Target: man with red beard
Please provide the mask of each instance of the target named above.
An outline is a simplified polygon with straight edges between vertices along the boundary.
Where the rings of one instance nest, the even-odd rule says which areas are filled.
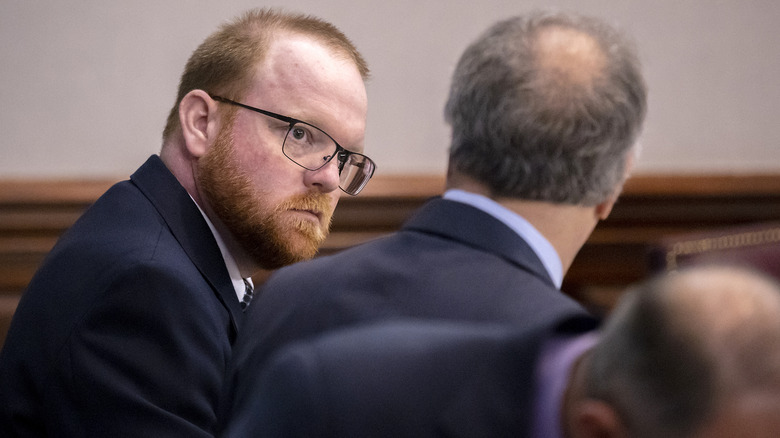
[[[362,153],[367,106],[364,82],[368,74],[367,65],[352,43],[335,26],[314,17],[254,9],[220,28],[197,48],[185,66],[176,102],[164,130],[161,154],[150,158],[126,181],[118,183],[99,199],[58,242],[29,285],[17,309],[0,360],[0,436],[183,436],[211,436],[215,433],[223,385],[234,339],[242,331],[243,313],[252,296],[251,276],[313,256],[328,232],[330,220],[341,191],[356,195],[372,176],[375,164]]]

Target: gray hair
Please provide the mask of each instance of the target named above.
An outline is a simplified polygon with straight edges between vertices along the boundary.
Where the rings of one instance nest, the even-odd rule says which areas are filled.
[[[450,168],[487,185],[496,196],[590,206],[598,204],[618,192],[626,176],[626,161],[640,131],[646,111],[646,87],[634,49],[616,30],[593,18],[560,14],[535,14],[528,17],[516,17],[497,23],[467,48],[457,64],[445,110],[445,119],[451,126]],[[564,32],[589,42],[592,46],[583,57],[560,68],[550,68],[548,63],[563,50],[545,50],[541,43],[546,32]],[[595,59],[602,61],[596,66],[590,61]]]
[[[679,438],[688,437],[710,420],[720,407],[741,396],[766,391],[777,393],[780,376],[780,289],[774,281],[748,269],[720,266],[693,268],[649,281],[629,291],[604,328],[600,341],[589,354],[585,363],[585,389],[587,397],[605,401],[614,407],[633,437],[658,437]]]

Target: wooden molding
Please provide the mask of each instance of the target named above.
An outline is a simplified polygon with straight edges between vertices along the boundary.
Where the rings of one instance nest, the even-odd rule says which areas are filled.
[[[625,184],[623,194],[630,196],[678,196],[691,197],[714,196],[718,197],[731,196],[777,196],[780,192],[780,175],[776,174],[752,173],[746,174],[642,174],[631,177]]]
[[[609,310],[625,286],[653,273],[648,254],[664,239],[673,236],[734,226],[776,221],[780,218],[780,174],[640,174],[629,179],[609,219],[600,223],[578,255],[566,277],[563,290],[596,309]],[[91,203],[119,179],[56,179],[0,180],[0,295],[3,305],[0,313],[11,311],[33,273],[61,233],[71,225]],[[320,253],[327,254],[395,231],[407,217],[429,198],[443,193],[445,182],[444,175],[377,175],[358,197],[343,195],[335,214],[332,232]]]
[[[780,175],[760,173],[732,174],[675,174],[654,173],[633,175],[624,185],[623,196],[700,196],[777,195],[780,191]],[[124,178],[99,178],[85,179],[71,178],[55,179],[19,178],[17,179],[0,179],[0,207],[11,204],[91,203],[111,186]],[[446,184],[444,175],[391,175],[377,175],[357,198],[425,198],[442,193]],[[341,199],[350,199],[346,195]]]

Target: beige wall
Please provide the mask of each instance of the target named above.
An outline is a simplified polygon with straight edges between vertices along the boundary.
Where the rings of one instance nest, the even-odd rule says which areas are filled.
[[[543,6],[598,15],[627,29],[637,41],[650,85],[650,111],[642,141],[644,152],[637,169],[648,172],[780,172],[780,73],[780,2],[773,0],[634,0],[524,0],[435,1],[431,0],[289,0],[283,3],[288,9],[309,12],[332,21],[353,39],[372,66],[367,149],[385,174],[444,173],[448,133],[441,114],[452,68],[465,45],[495,20]],[[160,133],[185,60],[198,43],[220,23],[247,8],[275,3],[251,1],[128,0],[124,1],[83,0],[79,1],[0,0],[0,177],[125,176],[159,148]]]

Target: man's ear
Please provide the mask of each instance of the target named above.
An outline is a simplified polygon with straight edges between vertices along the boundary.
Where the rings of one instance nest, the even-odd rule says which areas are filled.
[[[616,195],[611,196],[605,201],[597,205],[595,211],[597,220],[605,220],[609,215],[618,197],[618,194],[614,194]]]
[[[572,438],[612,438],[627,437],[628,433],[616,411],[608,404],[602,401],[590,399],[587,399],[580,402],[575,408],[571,414],[570,431]]]
[[[183,139],[187,150],[191,156],[198,158],[202,157],[213,143],[218,133],[219,127],[219,118],[217,112],[217,104],[204,90],[192,90],[184,96],[179,105],[179,117]]]

